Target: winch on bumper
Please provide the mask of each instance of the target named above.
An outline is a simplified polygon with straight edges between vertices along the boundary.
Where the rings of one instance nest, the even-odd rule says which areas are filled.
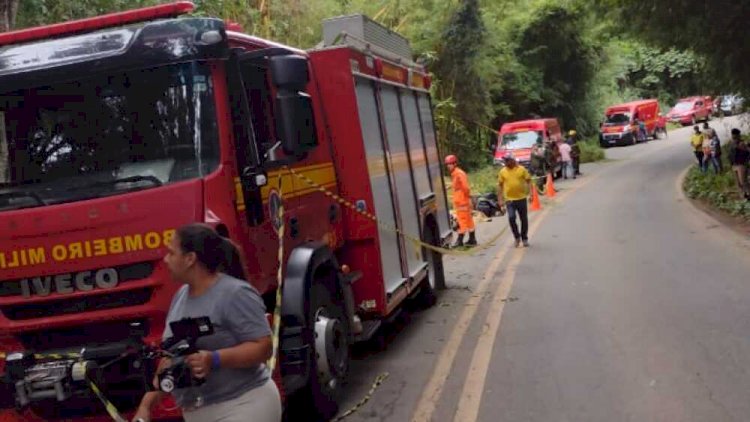
[[[54,399],[59,402],[65,401],[78,393],[89,389],[88,380],[98,381],[98,364],[94,361],[67,359],[38,362],[32,354],[22,352],[10,353],[6,358],[6,375],[12,391],[15,395],[15,399],[17,407],[24,407],[33,402],[49,399]]]
[[[2,404],[6,407],[14,407],[18,409],[48,403],[59,403],[74,399],[95,398],[90,386],[91,382],[104,391],[109,386],[126,383],[142,386],[153,369],[153,365],[147,361],[144,347],[133,343],[119,343],[78,350],[69,350],[46,353],[36,353],[28,351],[8,353],[5,358],[5,372],[2,376],[4,387],[2,394],[5,396]]]

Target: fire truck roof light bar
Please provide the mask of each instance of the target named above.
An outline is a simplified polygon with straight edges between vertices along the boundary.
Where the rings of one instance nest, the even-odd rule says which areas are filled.
[[[194,11],[195,5],[189,1],[177,1],[177,2],[149,7],[114,13],[73,21],[50,25],[19,30],[0,34],[0,45],[20,43],[59,36],[61,35],[88,32],[101,29],[163,18],[174,17]]]

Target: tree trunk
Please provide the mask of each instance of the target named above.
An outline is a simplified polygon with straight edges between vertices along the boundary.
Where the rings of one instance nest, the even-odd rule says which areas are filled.
[[[256,26],[257,30],[255,32],[260,36],[266,38],[270,38],[271,32],[271,9],[271,0],[250,0],[250,7],[259,10],[260,20]]]
[[[19,0],[0,0],[0,32],[5,32],[10,30],[14,27],[18,8],[19,4]]]

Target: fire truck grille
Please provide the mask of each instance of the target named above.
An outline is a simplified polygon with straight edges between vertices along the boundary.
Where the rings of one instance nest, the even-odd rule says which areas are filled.
[[[88,323],[84,322],[80,325],[54,329],[43,329],[39,331],[30,331],[17,334],[18,339],[27,350],[57,350],[73,348],[77,350],[92,343],[99,344],[106,344],[126,341],[135,337],[145,337],[151,328],[147,320],[138,319],[134,320],[115,321],[95,323]]]
[[[114,267],[118,274],[119,279],[119,283],[123,283],[136,280],[140,280],[151,276],[154,270],[154,264],[150,262],[139,262],[122,266]],[[23,295],[22,294],[21,280],[10,280],[0,282],[0,296],[10,297]]]
[[[141,305],[147,303],[151,297],[153,289],[149,287],[140,289],[81,297],[71,298],[41,303],[7,305],[0,308],[0,312],[10,320],[25,320],[94,311]]]

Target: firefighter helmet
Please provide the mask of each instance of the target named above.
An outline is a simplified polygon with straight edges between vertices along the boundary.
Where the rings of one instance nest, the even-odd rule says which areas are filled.
[[[450,155],[446,156],[444,161],[446,165],[451,164],[457,164],[457,157],[454,155]]]

